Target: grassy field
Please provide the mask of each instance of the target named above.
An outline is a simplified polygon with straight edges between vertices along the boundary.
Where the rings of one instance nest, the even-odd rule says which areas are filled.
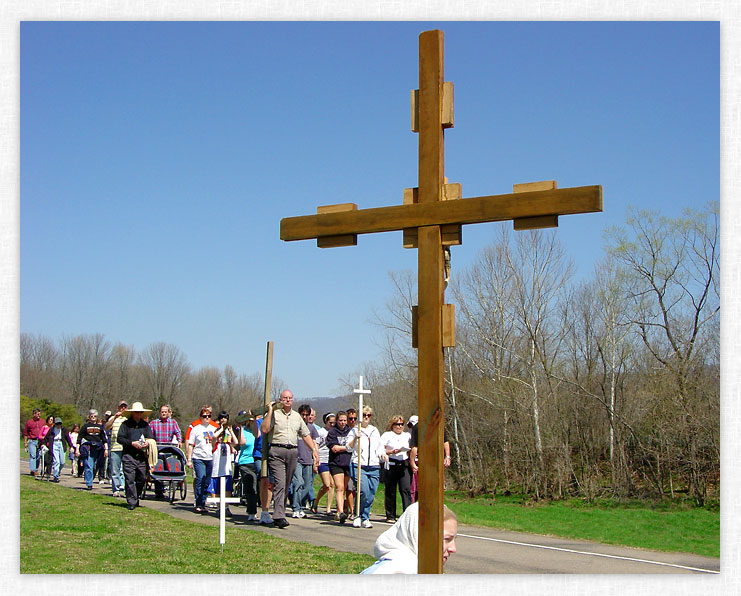
[[[142,573],[231,574],[235,573],[272,574],[292,573],[313,574],[358,573],[375,561],[372,556],[340,552],[332,549],[283,540],[258,532],[240,530],[227,525],[224,556],[220,556],[220,544],[198,539],[200,524],[176,519],[163,513],[143,507],[131,512],[125,510],[120,499],[73,490],[67,490],[51,483],[39,482],[28,476],[20,476],[20,573],[90,573],[92,568],[97,573],[120,573],[124,570],[137,569]],[[204,570],[204,561],[208,561],[208,568]]]
[[[201,526],[197,523],[180,520],[146,508],[123,512],[120,500],[79,491],[61,490],[56,485],[37,482],[28,476],[21,476],[20,545],[21,573],[83,573],[94,567],[102,573],[119,573],[122,564],[139,562],[138,567],[150,573],[203,573],[202,560],[217,561],[209,573],[234,573],[239,569],[253,573],[285,573],[287,568],[296,573],[357,573],[374,561],[370,556],[338,552],[331,549],[287,541],[257,532],[243,531],[228,525],[224,557],[212,557],[220,552],[219,544],[205,544],[192,538]],[[538,504],[523,504],[519,497],[471,497],[448,490],[445,501],[457,514],[461,523],[517,531],[565,537],[662,551],[685,552],[715,557],[720,556],[720,516],[718,508],[698,508],[676,503],[616,502],[604,501],[587,504],[578,499]],[[384,516],[384,487],[381,483],[373,507],[374,515]],[[132,516],[137,521],[136,528],[146,526],[150,530],[145,541],[130,529]],[[397,512],[402,513],[401,505],[397,496]],[[325,509],[326,496],[319,509]],[[55,507],[48,506],[52,498]]]
[[[608,500],[587,504],[579,499],[524,505],[519,497],[481,497],[473,499],[450,490],[446,495],[446,502],[456,513],[461,523],[479,525],[501,529],[595,541],[600,543],[620,545],[670,552],[685,552],[714,557],[720,557],[720,512],[716,509],[692,507],[681,503],[651,503],[636,501],[618,503]]]

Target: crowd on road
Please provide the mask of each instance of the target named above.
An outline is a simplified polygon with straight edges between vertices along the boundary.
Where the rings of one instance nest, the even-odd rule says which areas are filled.
[[[183,433],[169,405],[162,405],[155,419],[150,420],[152,412],[139,402],[120,401],[115,412],[107,411],[102,418],[96,409],[91,409],[84,424],[67,429],[60,417],[42,418],[42,412],[36,408],[24,428],[24,445],[28,453],[30,475],[57,483],[68,458],[72,475],[84,480],[85,488],[91,491],[95,482],[110,485],[112,497],[125,497],[128,510],[138,507],[146,486],[154,487],[154,499],[166,499],[166,487],[156,471],[159,451],[177,454],[183,466],[193,470],[194,513],[207,515],[223,485],[226,497],[234,495],[246,506],[247,521],[281,529],[288,527],[287,508],[291,509],[293,518],[319,516],[356,527],[371,528],[371,510],[380,481],[385,483],[384,520],[395,525],[383,534],[394,548],[375,548],[380,561],[366,573],[396,573],[397,566],[384,564],[412,548],[416,557],[416,513],[417,440],[417,416],[393,415],[382,432],[372,424],[373,409],[366,404],[359,413],[354,408],[323,414],[323,426],[315,425],[316,411],[307,403],[293,411],[293,393],[285,389],[277,402],[269,404],[261,416],[242,409],[230,423],[230,413],[221,410],[215,417],[209,404],[200,408],[199,415]],[[454,549],[453,514],[445,507],[445,530],[448,540],[443,545],[443,561]],[[444,466],[450,466],[450,447],[445,437]],[[322,487],[314,494],[314,477],[319,474]],[[397,512],[397,491],[403,507]],[[226,517],[234,515],[227,505]]]

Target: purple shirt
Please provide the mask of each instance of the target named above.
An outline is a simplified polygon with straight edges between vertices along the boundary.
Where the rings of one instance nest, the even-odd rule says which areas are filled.
[[[173,418],[168,418],[164,421],[159,418],[150,422],[149,425],[153,433],[157,443],[172,443],[173,436],[176,437],[178,442],[182,442],[180,429],[178,424]]]

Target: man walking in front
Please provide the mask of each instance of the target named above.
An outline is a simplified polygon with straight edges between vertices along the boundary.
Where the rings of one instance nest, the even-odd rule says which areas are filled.
[[[265,435],[271,433],[268,467],[275,484],[274,491],[274,504],[273,521],[275,526],[282,529],[290,525],[285,517],[285,505],[287,488],[293,476],[297,463],[297,445],[299,436],[311,450],[313,455],[314,465],[318,467],[319,463],[318,451],[305,422],[299,414],[292,409],[293,395],[290,390],[285,390],[281,393],[279,407],[274,403],[269,404],[268,409],[261,424],[261,432]]]
[[[26,449],[29,455],[29,468],[31,477],[37,475],[39,460],[39,443],[40,433],[45,423],[41,418],[41,409],[35,408],[32,413],[32,418],[27,421],[24,430],[24,449]]]
[[[140,402],[136,402],[122,414],[126,419],[121,425],[118,432],[118,441],[123,447],[122,463],[125,486],[125,491],[128,509],[132,510],[139,505],[139,499],[146,483],[148,467],[148,454],[149,444],[146,439],[155,440],[148,423],[142,418],[146,414],[152,413],[150,409],[145,409]]]

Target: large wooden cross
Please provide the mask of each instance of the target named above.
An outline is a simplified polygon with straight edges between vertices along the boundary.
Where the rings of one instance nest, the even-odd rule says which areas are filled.
[[[557,226],[557,216],[602,211],[602,187],[598,186],[557,189],[554,181],[514,185],[514,193],[461,199],[460,184],[447,184],[444,174],[444,129],[453,126],[453,84],[444,81],[443,31],[435,30],[421,33],[419,39],[419,89],[412,92],[412,129],[419,134],[419,152],[418,189],[406,189],[403,205],[359,210],[351,203],[318,207],[316,215],[285,218],[281,221],[280,237],[285,241],[316,239],[319,247],[356,245],[358,234],[403,230],[405,247],[418,247],[418,304],[413,319],[413,331],[418,349],[419,481],[419,573],[442,573],[443,498],[444,347],[454,345],[454,307],[444,303],[444,252],[448,245],[461,244],[461,225],[513,219],[515,230]]]

